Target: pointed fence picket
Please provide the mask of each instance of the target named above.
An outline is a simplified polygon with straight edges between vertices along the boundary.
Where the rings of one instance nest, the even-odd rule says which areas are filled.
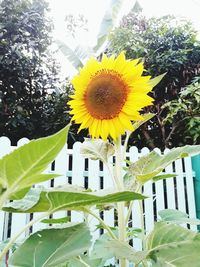
[[[155,182],[155,191],[156,195],[155,199],[156,213],[156,218],[158,218],[158,211],[161,210],[165,209],[165,198],[163,197],[164,195],[164,189],[163,180],[162,180]],[[161,154],[161,151],[157,148],[153,149],[158,153]]]
[[[86,180],[85,171],[87,166],[85,166],[86,161],[85,160],[80,153],[81,142],[78,142],[74,144],[73,149],[74,150],[68,150],[68,154],[69,152],[71,157],[70,156],[72,166],[71,175],[71,181],[73,185],[77,185],[83,187],[85,187],[85,178]],[[71,220],[75,222],[79,222],[83,221],[83,214],[79,212],[75,211],[72,211],[71,214]]]
[[[132,208],[132,213],[128,225],[135,228],[141,228],[141,218],[137,216],[140,207],[143,211],[143,215],[145,227],[148,232],[153,228],[154,221],[158,219],[158,211],[167,208],[175,208],[187,213],[193,218],[196,216],[195,205],[193,179],[193,174],[190,157],[185,159],[179,160],[167,167],[164,171],[166,173],[174,174],[174,178],[159,181],[154,184],[150,181],[145,184],[143,188],[143,193],[150,197],[142,202],[141,208],[136,201]],[[107,167],[98,161],[94,161],[83,158],[80,152],[81,142],[74,143],[73,149],[69,149],[65,146],[52,164],[47,168],[46,173],[56,173],[62,176],[52,180],[39,184],[46,187],[53,187],[69,183],[73,185],[77,185],[83,187],[88,187],[94,190],[113,187],[113,183]],[[4,240],[18,232],[31,218],[39,215],[10,214],[0,211],[0,240]],[[53,215],[53,218],[59,218],[70,214],[72,222],[78,222],[83,221],[83,213],[72,211],[67,212],[63,211]],[[148,149],[144,148],[140,151],[135,147],[131,147],[127,154],[127,158],[134,162],[140,157],[148,153]],[[4,137],[0,137],[0,157],[8,153],[17,147],[11,147],[9,138]],[[101,216],[109,226],[115,226],[115,215],[114,208],[100,213]],[[42,223],[36,223],[29,232],[24,234],[22,238],[30,232],[34,232],[47,226]],[[91,229],[94,231],[98,221],[89,216],[88,220],[91,220]],[[133,244],[136,248],[141,249],[142,245],[139,239],[134,238]],[[28,139],[23,139],[18,142],[18,147],[28,142]],[[95,231],[95,238],[99,237],[100,231]],[[161,153],[159,149],[154,149],[159,153]],[[112,157],[109,162],[112,166]],[[196,229],[195,225],[190,229]]]

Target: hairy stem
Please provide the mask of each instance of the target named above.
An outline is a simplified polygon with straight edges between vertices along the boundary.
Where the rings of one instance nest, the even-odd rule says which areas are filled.
[[[126,136],[123,147],[123,157],[125,160],[126,156],[126,153],[129,139],[132,132],[127,131],[126,134]]]
[[[143,210],[142,201],[139,201],[140,213],[141,226],[142,230],[142,246],[144,251],[146,247],[145,238],[145,234],[144,223],[144,219]]]
[[[129,221],[132,210],[133,205],[134,201],[130,201],[129,207],[128,210],[125,221],[125,225],[127,225]],[[135,191],[133,191],[137,193],[140,192],[141,188],[142,185],[140,184],[139,183]]]
[[[114,239],[117,239],[113,232],[107,224],[97,215],[90,210],[89,209],[85,209],[85,211],[97,219],[104,227],[108,232],[110,236]]]
[[[104,162],[104,163],[108,170],[110,177],[111,177],[115,188],[118,188],[119,186],[118,181],[116,181],[115,177],[112,172],[110,165],[106,162]]]

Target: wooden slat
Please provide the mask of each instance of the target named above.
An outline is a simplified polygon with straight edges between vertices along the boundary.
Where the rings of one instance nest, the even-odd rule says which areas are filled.
[[[145,218],[145,228],[146,232],[148,232],[152,230],[154,225],[154,217],[153,200],[152,182],[153,181],[149,181],[144,184],[144,189],[143,194],[147,196],[148,196],[148,198],[144,200],[144,204]],[[149,153],[149,149],[147,148],[143,148],[141,151],[141,155],[145,155]]]
[[[173,178],[169,178],[171,179],[166,179],[166,183],[167,203],[168,209],[175,209],[175,198],[174,183]],[[172,164],[168,166],[165,169],[166,173],[170,173],[169,174],[173,173],[173,169]],[[171,150],[167,149],[164,152],[165,155],[167,153]]]
[[[113,181],[111,176],[112,171],[112,169],[110,174],[108,169],[104,164],[103,169],[103,185],[105,189],[107,188],[111,188],[115,185],[113,185]],[[110,209],[112,210],[104,211],[103,215],[104,213],[104,220],[106,223],[107,224],[112,227],[114,226],[114,209]],[[109,164],[111,164],[112,158],[110,158]]]
[[[156,196],[155,195],[156,202],[155,200],[156,205],[157,219],[158,217],[158,212],[164,209],[165,207],[164,199],[164,195],[163,180],[159,180],[161,181],[157,181],[155,184]],[[161,153],[160,149],[156,148],[154,149],[158,154],[162,154]]]
[[[65,186],[66,185],[68,181],[67,180],[66,174],[68,169],[68,161],[69,155],[67,155],[67,143],[60,152],[56,158],[56,159],[54,164],[55,168],[53,172],[56,174],[59,174],[60,176],[54,179],[54,187],[61,186],[61,185]],[[60,211],[53,214],[53,218],[61,218],[68,215],[66,211]]]
[[[141,217],[139,216],[140,212],[139,201],[134,201],[134,203],[132,209],[132,227],[135,228],[141,228]],[[130,161],[133,162],[137,161],[139,155],[138,153],[138,149],[135,147],[131,147],[129,151],[129,153]],[[142,250],[142,244],[141,239],[137,238],[134,238],[133,241],[133,247],[137,250]]]
[[[175,161],[175,173],[177,174],[176,179],[177,193],[178,209],[179,210],[185,212],[186,212],[186,205],[184,200],[185,198],[184,181],[183,169],[182,168],[182,163],[181,159],[179,159]]]
[[[194,195],[194,187],[193,174],[192,169],[191,158],[188,157],[184,159],[185,165],[186,184],[187,197],[188,205],[188,212],[190,217],[192,218],[196,218],[195,198]],[[198,229],[197,228],[195,225],[191,225],[191,229],[194,230]]]
[[[84,175],[83,177],[84,169],[84,159],[80,153],[81,142],[76,142],[73,147],[73,152],[72,157],[73,155],[72,168],[72,184],[84,187]],[[83,221],[83,214],[79,212],[73,211],[71,213],[71,220],[74,222],[79,222]]]
[[[88,171],[88,188],[89,188],[93,190],[98,190],[100,189],[100,185],[99,168],[99,161],[97,160],[90,160],[89,158]],[[93,238],[92,236],[93,243],[100,235],[100,229],[96,230],[96,227],[99,223],[99,221],[95,218],[93,216],[89,215],[88,217],[90,229],[92,233]],[[98,216],[100,216],[99,212],[97,210],[93,210],[94,213]]]
[[[47,225],[41,222],[39,222],[35,223],[32,227],[32,232],[36,232],[47,227]],[[45,181],[41,183],[35,185],[35,187],[41,187],[41,186],[45,188],[50,188],[51,181],[47,180],[49,181]],[[42,215],[43,214],[45,213],[33,213],[32,218],[33,219],[34,219]],[[45,171],[43,172],[47,174],[51,173],[51,163]]]

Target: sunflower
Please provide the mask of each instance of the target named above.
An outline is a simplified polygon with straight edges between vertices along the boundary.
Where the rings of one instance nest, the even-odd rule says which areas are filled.
[[[151,76],[142,76],[144,69],[143,63],[139,63],[139,59],[131,60],[126,60],[124,52],[121,52],[115,59],[114,56],[108,57],[104,54],[100,63],[95,58],[91,58],[80,71],[80,74],[73,78],[72,83],[75,89],[75,94],[71,97],[72,99],[68,103],[72,109],[70,113],[74,116],[72,118],[77,124],[81,124],[79,130],[79,131],[84,128],[89,128],[89,133],[93,138],[97,138],[101,137],[104,141],[110,136],[115,140],[127,130],[133,131],[133,126],[131,121],[139,121],[143,119],[139,112],[144,107],[152,104],[153,99],[146,94],[152,90],[152,87],[149,82]]]

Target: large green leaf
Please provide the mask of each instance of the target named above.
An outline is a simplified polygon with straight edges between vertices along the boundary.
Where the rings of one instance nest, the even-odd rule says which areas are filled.
[[[57,188],[50,190],[43,191],[40,193],[40,197],[39,201],[35,202],[35,205],[30,208],[26,210],[23,208],[25,207],[24,200],[19,200],[8,203],[4,206],[4,210],[14,212],[43,212],[49,210],[49,211],[66,210],[66,209],[73,210],[84,210],[84,206],[94,206],[92,205],[111,203],[123,201],[141,200],[146,198],[143,195],[129,191],[119,192],[109,192],[106,190],[102,190],[95,192],[86,192],[72,191],[71,187],[66,187],[62,189],[61,188]],[[21,207],[19,206],[21,202]]]
[[[89,47],[87,48],[79,46],[78,46],[74,49],[70,48],[67,44],[60,40],[56,40],[56,42],[59,48],[63,54],[63,55],[67,57],[67,58],[74,67],[74,68],[78,70],[78,69],[83,67],[84,63],[83,64],[84,59],[89,58],[92,54],[92,53]]]
[[[88,158],[94,160],[100,160],[103,162],[107,162],[109,158],[109,157],[113,155],[115,151],[114,148],[114,146],[108,142],[104,142],[103,140],[99,139],[92,140],[88,139],[86,139],[83,143],[80,150],[81,154],[86,158]]]
[[[107,243],[112,240],[114,240],[107,234],[109,233],[107,233],[102,235],[95,241],[91,254],[91,258],[94,259],[101,259],[105,260],[110,259],[114,257],[114,253],[111,251],[107,249]]]
[[[124,258],[136,264],[137,264],[141,261],[146,257],[148,253],[145,251],[137,251],[133,249],[130,245],[124,242],[122,242],[118,240],[111,239],[111,238],[108,234],[104,234],[98,239],[96,241],[94,245],[93,249],[91,253],[91,258],[96,259],[102,259],[106,260],[115,257],[120,258]]]
[[[54,159],[63,147],[66,142],[66,139],[69,128],[69,125],[57,133],[51,136],[31,141],[23,146],[15,150],[9,154],[3,157],[0,161],[0,182],[5,190],[8,190],[3,194],[7,194],[7,197],[35,184],[45,180],[50,179],[57,175],[47,174],[42,174],[42,173]]]
[[[148,248],[149,250],[154,249],[159,246],[161,245],[168,244],[175,242],[181,242],[187,240],[193,240],[197,235],[198,234],[194,232],[180,226],[173,224],[172,224],[165,222],[157,222],[155,225],[154,229],[149,236],[148,241]]]
[[[123,258],[128,260],[128,261],[133,263],[138,264],[143,260],[145,259],[148,253],[147,251],[137,251],[133,249],[130,245],[124,242],[122,242],[118,240],[110,240],[106,245],[107,249],[111,251],[114,255],[116,257],[119,259],[119,258]]]
[[[123,0],[114,0],[110,1],[110,4],[103,18],[101,23],[99,32],[97,36],[97,43],[95,47],[93,48],[94,52],[97,52],[103,45],[107,39],[109,34],[114,27],[116,23],[117,19],[123,3]]]
[[[200,220],[195,218],[189,218],[189,215],[181,211],[177,210],[170,209],[166,209],[158,212],[159,215],[163,221],[179,224],[185,224],[183,223],[194,225],[198,225],[200,224]]]
[[[187,266],[197,267],[199,266],[200,258],[200,253],[199,255],[200,247],[200,236],[199,234],[174,224],[169,224],[165,222],[160,222],[156,224],[154,229],[150,235],[148,241],[148,248],[150,251],[148,256],[156,262],[163,262],[167,265],[181,267],[189,267]]]
[[[134,163],[130,164],[128,171],[128,173],[134,177],[142,183],[144,183],[149,180],[156,176],[158,174],[167,166],[177,159],[189,156],[192,156],[197,154],[200,153],[200,145],[192,146],[187,145],[187,146],[172,149],[171,151],[164,155],[161,155],[154,151],[153,151],[146,155],[141,157],[139,160]],[[165,178],[164,175],[163,178]]]
[[[91,243],[91,236],[88,227],[84,223],[80,223],[82,224],[71,225],[60,228],[54,228],[42,230],[35,233],[28,238],[14,253],[11,257],[9,261],[10,264],[15,266],[34,267],[53,267],[66,262],[66,261],[72,257],[77,256],[85,252],[90,247]]]

